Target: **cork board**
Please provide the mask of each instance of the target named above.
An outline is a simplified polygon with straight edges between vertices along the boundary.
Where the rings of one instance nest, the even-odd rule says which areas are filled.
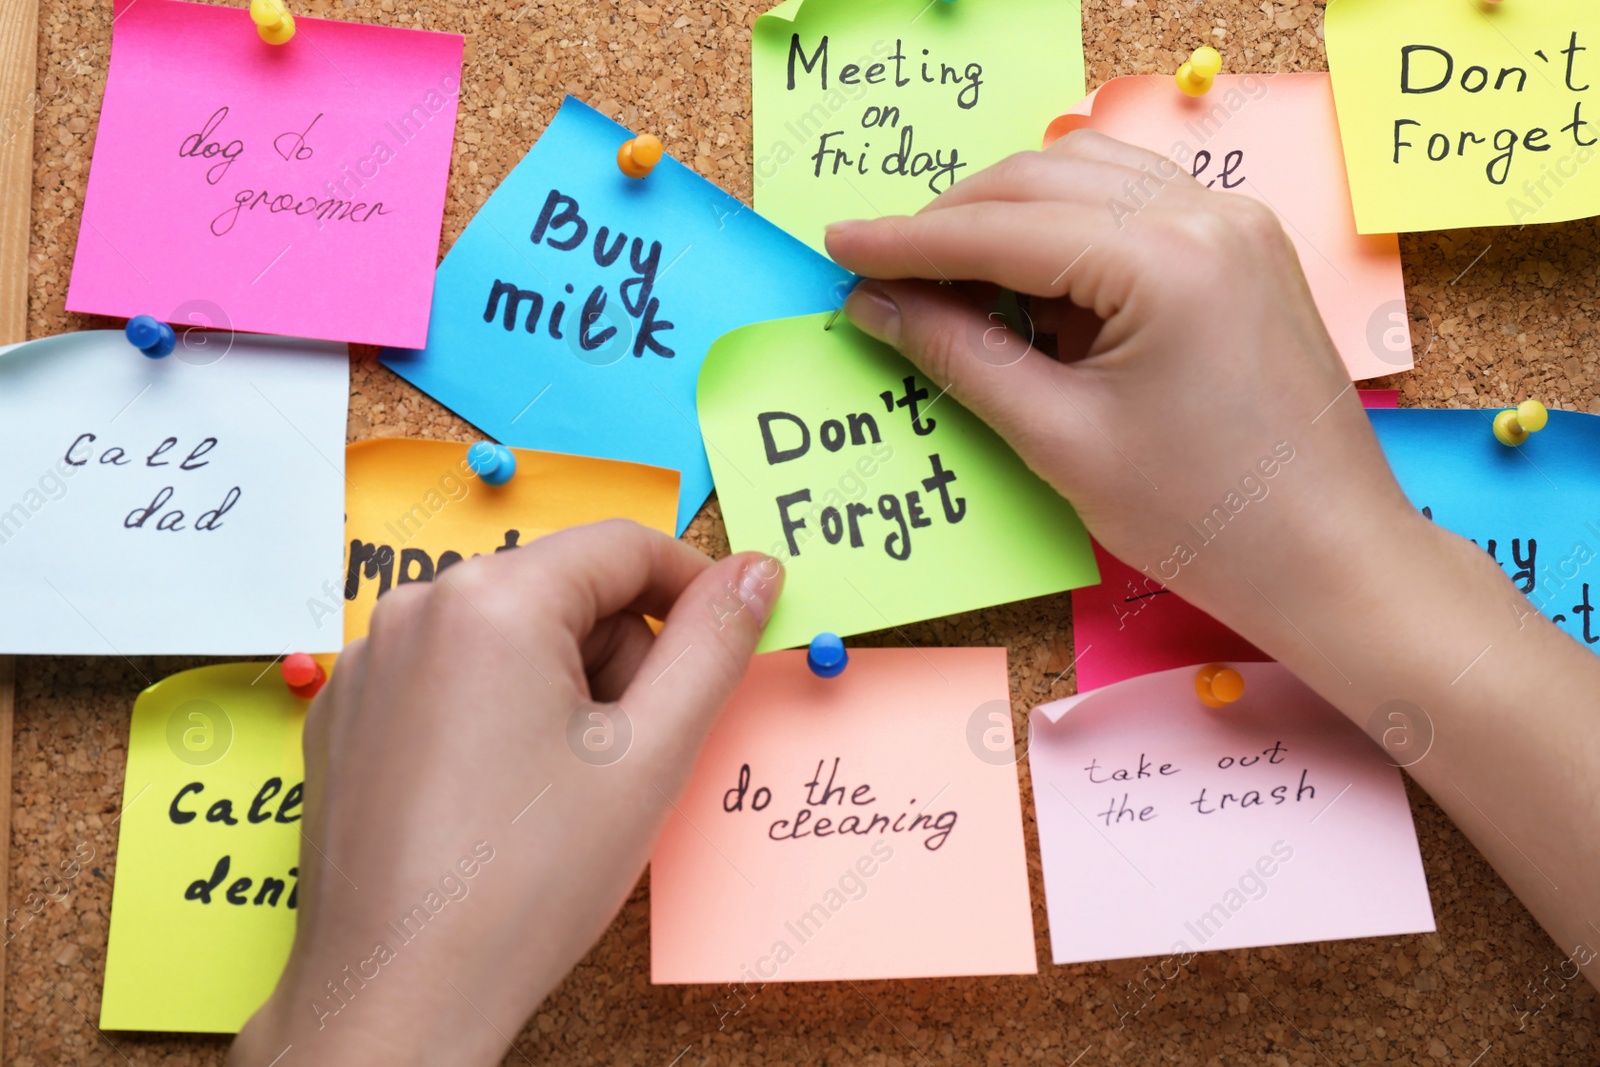
[[[1525,987],[1565,958],[1469,844],[1418,789],[1410,790],[1439,929],[1434,935],[1202,954],[1120,1030],[1113,1001],[1150,961],[1050,967],[1040,870],[1031,870],[1040,975],[1036,977],[766,986],[734,1014],[730,991],[709,987],[652,987],[648,980],[648,878],[637,888],[610,931],[516,1039],[507,1064],[972,1064],[1031,1061],[1076,1064],[1570,1064],[1599,1062],[1600,1001],[1587,985],[1567,986],[1518,1032]],[[675,155],[746,201],[751,200],[750,27],[763,5],[751,0],[524,0],[399,4],[392,0],[298,0],[297,13],[464,33],[466,66],[441,254],[544,127],[566,91],[579,95],[626,125],[657,132]],[[5,963],[5,1061],[16,1064],[222,1064],[226,1038],[96,1032],[129,712],[141,687],[204,659],[25,658],[18,661],[10,878],[12,917]],[[1401,388],[1404,404],[1490,407],[1537,395],[1553,406],[1600,413],[1600,236],[1593,221],[1546,227],[1408,235],[1401,240],[1420,368],[1375,384]],[[111,15],[109,0],[40,0],[28,336],[119,324],[63,310],[107,62]],[[1169,73],[1202,41],[1219,46],[1233,71],[1325,70],[1321,1],[1084,0],[1085,40],[1090,88],[1115,75]],[[1071,693],[1069,597],[1058,596],[911,626],[861,642],[895,645],[1003,644],[1011,649],[1011,698],[1019,729],[1030,706]],[[407,435],[469,441],[471,428],[355,350],[349,438]],[[714,555],[728,551],[715,501],[686,537]],[[77,878],[50,887],[45,878],[83,846],[94,853]],[[1031,803],[1024,801],[1029,854],[1038,854]]]

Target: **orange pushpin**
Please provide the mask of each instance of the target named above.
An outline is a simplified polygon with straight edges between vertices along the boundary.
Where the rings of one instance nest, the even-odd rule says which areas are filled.
[[[1189,60],[1180,67],[1176,75],[1176,82],[1181,91],[1192,97],[1203,96],[1211,90],[1216,75],[1222,70],[1222,57],[1217,50],[1208,46],[1203,46],[1193,51]]]
[[[1237,701],[1244,693],[1245,683],[1241,673],[1220,664],[1211,664],[1201,669],[1196,676],[1195,687],[1197,696],[1204,705],[1215,708]]]
[[[1515,408],[1502,411],[1493,419],[1493,433],[1502,444],[1513,447],[1522,445],[1531,434],[1541,430],[1548,424],[1548,410],[1539,402],[1531,399],[1521,403]]]
[[[327,676],[322,666],[309,654],[301,652],[291,654],[285,657],[281,666],[282,676],[291,693],[298,698],[308,700],[313,698],[326,682]]]
[[[664,150],[661,141],[652,134],[642,134],[622,144],[618,151],[617,160],[619,168],[625,176],[636,179],[641,179],[647,176],[662,158]]]
[[[282,0],[250,0],[249,10],[250,16],[255,23],[259,35],[267,44],[280,45],[290,40],[295,34],[294,20]]]

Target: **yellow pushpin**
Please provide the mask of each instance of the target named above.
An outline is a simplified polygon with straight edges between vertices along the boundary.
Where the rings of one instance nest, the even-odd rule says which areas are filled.
[[[1245,683],[1241,673],[1220,664],[1212,664],[1201,669],[1196,676],[1195,687],[1197,696],[1203,704],[1215,708],[1237,701],[1244,693]]]
[[[659,139],[652,134],[641,134],[623,144],[618,150],[617,163],[623,174],[631,178],[642,179],[650,173],[663,156],[664,149]]]
[[[1529,399],[1523,402],[1515,408],[1502,411],[1496,415],[1493,421],[1493,433],[1502,444],[1513,447],[1522,445],[1531,434],[1542,430],[1548,423],[1548,411],[1539,401]]]
[[[1222,70],[1222,57],[1217,50],[1208,46],[1201,46],[1192,53],[1190,59],[1181,66],[1176,75],[1176,82],[1181,91],[1192,97],[1203,96],[1211,90],[1215,76]]]
[[[250,0],[249,12],[262,40],[273,45],[281,45],[290,40],[295,34],[294,18],[288,11],[282,0]]]

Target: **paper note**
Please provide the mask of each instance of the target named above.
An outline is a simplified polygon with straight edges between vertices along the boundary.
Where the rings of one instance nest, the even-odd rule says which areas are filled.
[[[1094,547],[1101,583],[1072,591],[1072,610],[1076,688],[1080,693],[1132,677],[1196,663],[1267,660],[1267,656],[1234,632],[1167,589],[1158,576],[1162,570],[1153,564],[1138,570],[1121,562],[1096,543]],[[1397,390],[1363,390],[1358,393],[1368,409],[1396,408]]]
[[[1221,75],[1207,95],[1194,99],[1177,90],[1170,75],[1119,78],[1109,81],[1072,111],[1052,121],[1046,135],[1047,144],[1075,128],[1091,128],[1166,156],[1180,167],[1171,177],[1190,175],[1207,187],[1250,196],[1275,210],[1294,246],[1323,319],[1354,380],[1393,374],[1414,366],[1398,243],[1395,233],[1360,236],[1354,224],[1329,79],[1325,73],[1290,73],[1274,75]],[[1111,201],[1106,208],[1119,223],[1128,224],[1158,188],[1153,184]]]
[[[0,348],[0,568],[0,652],[27,654],[146,654],[277,655],[285,650],[330,651],[339,648],[339,627],[318,628],[304,604],[339,564],[349,360],[344,345],[245,335],[192,334],[166,359],[150,360],[129,344],[120,331],[90,331]]]
[[[1586,169],[1600,140],[1600,38],[1592,4],[1579,0],[1544,0],[1538,3],[1489,3],[1458,0],[1333,0],[1327,5],[1325,35],[1358,226],[1365,234],[1568,221],[1600,214],[1600,187]]]
[[[467,444],[438,441],[394,439],[354,443],[347,450],[346,550],[342,589],[330,580],[316,604],[317,618],[337,622],[342,597],[345,642],[365,635],[378,596],[409,582],[430,581],[452,565],[481,554],[511,550],[557,529],[622,517],[671,535],[678,501],[678,472],[644,465],[516,449],[517,473],[503,486],[489,486],[478,479],[466,462]]]
[[[842,219],[914,213],[956,182],[1014,153],[1036,147],[1038,134],[1062,100],[1077,100],[1085,89],[1079,0],[1023,0],[931,3],[926,0],[881,0],[870,5],[846,0],[787,0],[756,20],[752,38],[754,181],[756,209],[820,251],[825,224]]]
[[[299,890],[298,862],[303,798],[302,728],[306,703],[291,696],[273,665],[264,662],[207,666],[174,675],[145,690],[135,703],[130,728],[100,1022],[101,1029],[233,1033],[268,998],[284,966],[294,934]]]
[[[1270,658],[1224,625],[1175,594],[1153,576],[1125,565],[1095,542],[1094,547],[1101,583],[1073,591],[1072,609],[1077,691],[1086,692],[1131,677],[1196,663],[1258,661]]]
[[[378,344],[419,345],[426,339],[433,268],[436,264],[460,81],[463,43],[461,36],[324,20],[296,14],[294,39],[278,47],[262,42],[246,9],[162,0],[117,0],[109,70],[66,305],[68,310],[125,317],[147,314],[170,323]]]
[[[1054,963],[1062,964],[1132,957],[1162,957],[1183,964],[1193,952],[1433,931],[1434,922],[1412,818],[1398,769],[1365,734],[1276,663],[1235,664],[1247,683],[1242,699],[1221,709],[1206,708],[1194,695],[1194,666],[1144,676],[1035,709],[1029,750]],[[1157,990],[1149,989],[1118,1008],[1133,1013]]]
[[[1600,416],[1552,410],[1549,424],[1517,449],[1501,445],[1492,434],[1492,420],[1498,410],[1404,410],[1371,412],[1380,443],[1408,498],[1440,525],[1481,545],[1502,567],[1521,595],[1508,597],[1507,614],[1521,620],[1536,612],[1544,613],[1585,646],[1600,653],[1600,619],[1594,610],[1600,603]]]
[[[714,1008],[723,1021],[740,1011],[766,982],[1035,973],[1036,967],[1004,648],[854,649],[845,672],[832,680],[810,674],[801,651],[760,655],[719,719],[653,855],[651,866],[651,962],[653,983],[723,983]]]
[[[736,551],[759,550],[779,557],[788,569],[784,587],[760,646],[765,650],[806,644],[820,631],[849,635],[1060,591],[1098,581],[1087,534],[1071,506],[1033,473],[997,435],[889,348],[863,335],[843,319],[825,331],[826,314],[757,324],[726,335],[713,347],[700,381],[699,410],[730,543]]]
[[[624,177],[615,162],[619,146],[632,134],[570,96],[540,139],[479,211],[438,270],[428,345],[422,352],[385,351],[385,365],[506,444],[664,466],[682,473],[677,529],[681,533],[710,493],[711,479],[695,415],[695,382],[706,352],[719,335],[746,323],[839,307],[851,277],[673,159],[666,156],[644,181]]]

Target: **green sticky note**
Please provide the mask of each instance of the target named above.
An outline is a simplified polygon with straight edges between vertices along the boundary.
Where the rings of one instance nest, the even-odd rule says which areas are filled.
[[[765,551],[785,562],[786,583],[760,647],[769,650],[806,644],[821,631],[849,635],[1099,583],[1088,535],[1072,507],[1033,473],[994,432],[894,352],[840,319],[826,331],[827,314],[756,323],[723,335],[709,350],[698,384],[699,415],[730,544],[736,550]]]
[[[761,214],[820,250],[825,224],[842,219],[914,213],[954,182],[1019,151],[1038,149],[1049,121],[1085,94],[1080,0],[788,0],[756,20],[752,40],[755,207]]]
[[[203,667],[172,676],[143,691],[132,713],[100,1022],[101,1029],[234,1033],[269,996],[286,962],[295,931],[303,780],[301,739],[306,703],[292,696],[272,664],[246,663]]]

